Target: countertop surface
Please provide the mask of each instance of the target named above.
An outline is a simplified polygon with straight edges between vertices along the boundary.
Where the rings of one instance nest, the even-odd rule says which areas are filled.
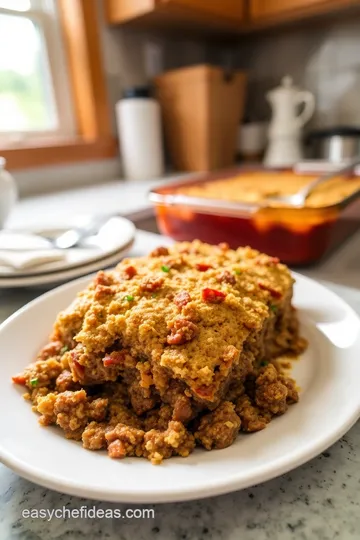
[[[321,455],[308,463],[285,475],[261,485],[228,495],[192,502],[158,505],[138,505],[139,509],[154,509],[154,517],[137,519],[95,518],[28,518],[22,517],[23,511],[54,509],[79,509],[85,505],[89,509],[95,505],[96,509],[135,509],[134,505],[114,504],[87,500],[61,494],[38,486],[21,478],[4,466],[0,464],[0,540],[56,540],[92,538],[130,540],[146,540],[151,537],[160,540],[273,540],[298,539],[305,540],[360,539],[360,423],[358,422],[343,438]],[[331,259],[316,268],[301,272],[321,281],[344,299],[360,314],[360,238],[356,237]],[[43,291],[27,289],[14,291],[0,291],[0,322],[27,302],[39,295]],[[143,253],[164,242],[159,236],[139,231],[133,250],[134,255]]]
[[[186,178],[190,174],[183,173],[179,174],[169,174],[166,178],[143,181],[125,181],[120,179],[100,184],[82,187],[24,198],[19,201],[11,215],[7,227],[25,227],[29,224],[37,224],[41,225],[65,219],[70,215],[105,213],[121,215],[135,220],[145,218],[153,215],[153,209],[148,197],[148,193],[153,187],[169,183],[180,178]],[[36,213],[33,212],[36,207]]]

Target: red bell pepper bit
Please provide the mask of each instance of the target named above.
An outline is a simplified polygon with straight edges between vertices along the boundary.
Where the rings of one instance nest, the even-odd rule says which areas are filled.
[[[102,361],[103,361],[104,366],[107,367],[114,365],[118,365],[124,362],[124,353],[121,351],[116,351],[118,352],[113,352],[110,354],[105,355],[105,356]]]
[[[210,265],[205,263],[197,263],[195,266],[197,270],[203,272],[208,270],[212,268],[214,268]]]
[[[205,302],[212,303],[217,303],[215,304],[221,303],[225,300],[226,296],[226,294],[220,291],[213,289],[209,288],[205,288],[202,292],[202,297]]]
[[[13,377],[12,376],[12,380],[15,384],[24,385],[26,384],[26,379],[24,375],[20,374]]]
[[[268,291],[274,298],[281,298],[282,296],[282,295],[278,290],[274,288],[269,284],[264,283],[263,281],[259,281],[258,284],[260,288],[260,289]]]

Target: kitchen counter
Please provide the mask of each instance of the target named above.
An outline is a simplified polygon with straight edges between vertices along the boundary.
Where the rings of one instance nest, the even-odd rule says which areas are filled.
[[[69,216],[77,216],[81,214],[115,214],[124,216],[135,221],[153,216],[154,212],[151,204],[148,199],[148,192],[154,187],[188,176],[187,174],[173,174],[164,178],[145,181],[125,181],[120,179],[96,185],[93,185],[23,198],[17,204],[8,223],[8,227],[25,227],[30,224],[34,225],[34,223],[42,225],[54,221],[61,221]],[[34,220],[34,208],[36,208],[36,217]]]
[[[107,519],[54,519],[50,520],[22,518],[23,510],[68,508],[77,509],[84,505],[91,507],[95,504],[97,509],[119,508],[124,511],[135,506],[131,505],[96,502],[60,494],[22,479],[4,466],[0,465],[0,539],[9,540],[66,540],[102,538],[128,540],[145,540],[152,538],[159,540],[276,540],[295,539],[308,540],[359,539],[360,522],[360,424],[359,422],[342,439],[321,455],[310,462],[287,474],[261,485],[231,494],[200,501],[160,505],[140,505],[136,508],[154,508],[156,517],[148,519]],[[317,278],[342,297],[360,314],[360,237],[355,237],[333,257],[318,267],[301,272]],[[29,289],[21,291],[0,291],[0,322],[41,292]],[[136,255],[150,250],[155,246],[167,241],[156,235],[139,231],[132,255]]]

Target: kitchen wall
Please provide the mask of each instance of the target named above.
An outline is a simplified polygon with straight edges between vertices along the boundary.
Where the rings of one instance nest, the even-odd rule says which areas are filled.
[[[141,32],[132,31],[116,26],[112,27],[107,25],[105,20],[102,0],[97,0],[104,66],[106,75],[110,104],[113,112],[112,116],[113,132],[116,137],[115,106],[116,102],[121,98],[123,89],[130,86],[147,85],[152,77],[165,70],[192,64],[202,63],[207,60],[207,44],[202,40],[193,40],[177,39]],[[18,171],[14,174],[22,197],[39,193],[103,182],[121,177],[121,158],[119,156],[113,159],[52,166]]]
[[[285,29],[273,31],[264,37],[253,39],[239,46],[237,64],[250,70],[250,86],[248,96],[248,113],[251,118],[262,119],[269,117],[269,108],[264,97],[267,90],[277,85],[284,74],[290,74],[298,85],[310,90],[316,95],[317,109],[312,122],[312,126],[330,126],[336,124],[360,125],[360,20],[359,18],[313,24],[309,23],[297,29]]]
[[[119,26],[108,26],[104,18],[104,12],[101,5],[101,0],[98,0],[98,9],[101,26],[103,49],[103,55],[111,105],[114,108],[117,101],[121,98],[123,89],[134,86],[148,85],[153,77],[164,71],[192,64],[203,63],[208,59],[208,45],[203,39],[193,40],[127,29]],[[116,131],[115,116],[113,116],[114,134]]]
[[[110,101],[113,110],[124,89],[129,86],[148,84],[150,78],[161,71],[192,64],[207,62],[222,65],[232,65],[249,70],[249,83],[247,115],[252,120],[269,119],[270,111],[265,98],[266,91],[279,84],[282,75],[291,74],[298,85],[311,90],[316,96],[317,110],[311,126],[328,126],[336,124],[360,125],[360,20],[334,20],[321,24],[305,23],[300,29],[289,28],[277,29],[262,36],[243,37],[240,43],[223,45],[210,39],[182,39],[132,31],[119,27],[110,27],[106,24],[102,7],[102,0],[98,0],[98,10],[101,23],[101,36],[103,47],[103,55]],[[104,181],[121,175],[120,158],[105,162],[60,166],[18,172],[16,175],[22,195],[68,187],[63,180],[66,175],[71,185]],[[112,114],[113,130],[116,135],[115,114]]]
[[[252,119],[267,119],[271,113],[265,98],[266,91],[277,85],[285,74],[291,74],[296,84],[313,92],[316,97],[317,109],[311,126],[328,126],[336,124],[360,125],[360,19],[332,19],[321,24],[308,21],[298,28],[280,28],[261,36],[243,37],[240,44],[221,45],[218,41],[214,44],[211,39],[184,40],[132,31],[119,27],[108,27],[103,20],[102,31],[105,63],[111,101],[114,106],[125,86],[147,84],[151,76],[163,70],[204,62],[209,62],[224,65],[232,65],[249,70],[249,85],[247,115]]]

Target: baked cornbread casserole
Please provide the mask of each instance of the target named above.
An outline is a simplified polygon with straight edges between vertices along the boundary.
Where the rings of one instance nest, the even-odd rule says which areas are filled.
[[[188,456],[197,445],[209,450],[225,448],[233,443],[239,431],[252,432],[264,429],[273,417],[283,414],[298,398],[295,382],[284,375],[273,361],[283,354],[302,352],[307,344],[299,337],[296,313],[291,304],[294,281],[287,267],[274,258],[246,247],[231,251],[226,244],[214,246],[195,241],[157,249],[146,257],[123,260],[114,270],[99,272],[87,288],[79,294],[70,307],[58,315],[48,343],[41,349],[35,362],[14,378],[14,382],[27,386],[26,398],[31,400],[43,426],[55,424],[63,429],[67,438],[81,440],[84,447],[91,450],[107,449],[111,458],[144,457],[156,464],[172,456]]]

